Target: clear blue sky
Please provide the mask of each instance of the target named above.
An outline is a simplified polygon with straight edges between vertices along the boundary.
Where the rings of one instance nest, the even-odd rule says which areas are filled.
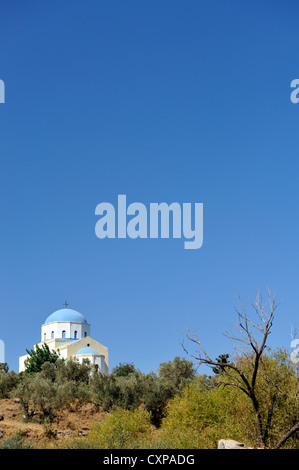
[[[18,357],[40,340],[40,324],[67,299],[71,307],[83,313],[92,325],[91,335],[110,349],[110,368],[121,362],[132,362],[143,371],[156,370],[159,364],[184,354],[181,345],[186,327],[196,330],[213,357],[231,350],[223,331],[235,323],[234,304],[238,293],[246,303],[267,286],[277,293],[277,300],[282,300],[270,340],[273,346],[290,346],[290,333],[299,311],[298,279],[299,263],[298,183],[299,163],[298,145],[299,106],[290,102],[290,81],[299,77],[298,28],[299,4],[295,1],[197,1],[67,0],[1,2],[0,29],[0,77],[6,84],[6,104],[0,104],[0,205],[1,209],[0,256],[0,336],[6,343],[6,359],[11,369],[18,370]],[[204,245],[198,250],[184,250],[182,240],[99,240],[95,235],[95,206],[104,200],[116,204],[117,194],[126,194],[129,202],[204,202]]]

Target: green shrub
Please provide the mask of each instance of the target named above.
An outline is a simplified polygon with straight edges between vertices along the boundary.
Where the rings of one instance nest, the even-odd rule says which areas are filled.
[[[151,416],[152,424],[159,427],[164,416],[166,406],[170,398],[181,393],[185,386],[192,381],[195,375],[192,362],[177,357],[172,361],[161,364],[159,368],[159,375],[152,373],[148,374],[144,374],[134,368],[134,364],[120,364],[114,369],[110,375],[96,374],[92,377],[91,384],[91,393],[93,402],[97,408],[101,408],[105,411],[110,411],[117,408],[121,408],[129,410],[133,410],[139,408],[143,403]]]
[[[159,378],[169,382],[173,388],[175,393],[179,392],[188,384],[192,382],[196,375],[196,372],[193,365],[192,361],[187,360],[184,358],[177,357],[172,361],[165,362],[160,364],[158,371],[158,376]]]
[[[80,363],[75,359],[71,358],[66,361],[59,361],[56,365],[56,380],[58,383],[73,382],[77,385],[81,385],[85,384],[85,385],[89,383],[91,374],[93,371],[93,367],[90,363],[88,359],[84,359],[82,363]]]
[[[120,363],[115,367],[114,367],[111,373],[113,376],[118,377],[122,377],[127,376],[130,374],[137,372],[133,363]]]
[[[49,421],[53,422],[60,410],[69,408],[74,402],[78,405],[89,400],[88,390],[83,387],[78,385],[74,382],[67,381],[64,383],[58,383],[44,377],[42,373],[37,373],[32,375],[25,375],[19,383],[14,392],[14,396],[18,397],[23,408],[25,419],[30,420],[37,414],[41,422]]]
[[[217,443],[220,438],[229,438],[244,441],[244,432],[237,417],[238,413],[243,409],[244,399],[242,395],[236,394],[236,390],[222,390],[218,388],[206,389],[205,377],[201,377],[185,388],[181,396],[177,395],[170,401],[167,407],[167,414],[162,423],[161,431],[155,443],[156,446],[162,448],[217,448]]]
[[[9,398],[13,390],[14,390],[18,383],[18,373],[17,375],[14,371],[8,372],[4,372],[4,370],[0,371],[0,398]]]
[[[150,414],[145,410],[140,409],[131,411],[128,410],[118,409],[109,414],[102,423],[94,423],[89,434],[88,439],[95,448],[110,449],[143,448],[146,441],[154,429],[150,421]]]
[[[200,376],[191,384],[183,389],[183,393],[170,400],[166,410],[166,416],[155,442],[150,443],[158,448],[217,448],[218,439],[233,439],[241,442],[250,447],[256,447],[256,414],[249,397],[237,387],[219,385],[213,387],[213,381],[207,380],[204,376]],[[257,397],[261,396],[261,404],[260,411],[263,422],[269,424],[268,431],[269,435],[268,439],[269,447],[273,448],[285,434],[285,430],[294,425],[298,411],[298,378],[286,351],[279,350],[264,357],[260,367],[260,374],[257,380],[256,389]],[[298,448],[298,436],[294,434],[284,445],[288,448]],[[249,361],[242,360],[242,372],[246,374],[250,366]],[[222,378],[221,373],[214,380],[214,385]],[[233,370],[228,380],[233,381]],[[266,432],[265,424],[263,431]]]
[[[24,411],[25,419],[30,420],[35,414],[39,414],[42,422],[47,418],[51,421],[54,419],[58,406],[56,398],[58,385],[47,379],[43,378],[39,372],[33,375],[25,375],[18,385],[15,391],[15,396],[19,398]]]
[[[4,437],[0,442],[0,449],[27,449],[32,448],[32,445],[30,441],[29,442],[23,434],[22,436],[22,431],[19,431],[8,437]]]
[[[40,372],[42,369],[42,365],[46,362],[55,363],[59,358],[59,353],[54,351],[50,351],[49,346],[45,343],[43,343],[42,346],[36,345],[35,348],[30,350],[26,349],[26,351],[29,357],[25,360],[25,374]]]

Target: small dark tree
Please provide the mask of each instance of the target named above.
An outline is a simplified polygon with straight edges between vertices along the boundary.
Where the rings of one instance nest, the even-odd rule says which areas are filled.
[[[146,383],[146,387],[144,397],[144,402],[146,409],[151,415],[151,421],[156,427],[160,427],[163,419],[165,415],[166,408],[169,400],[175,396],[175,389],[173,383],[169,380],[163,377],[161,378],[157,377],[155,374],[151,373],[145,377]]]
[[[136,371],[135,367],[133,363],[120,363],[112,370],[111,374],[116,377],[123,377],[136,372]]]
[[[0,372],[7,373],[8,373],[9,369],[9,367],[7,363],[0,363]]]
[[[162,379],[169,382],[169,383],[173,388],[175,393],[179,392],[189,383],[195,378],[196,372],[193,366],[193,362],[177,356],[173,361],[164,362],[160,364],[158,371],[158,375],[159,379]]]
[[[26,373],[34,373],[42,371],[42,365],[47,362],[51,363],[55,363],[59,359],[59,355],[56,351],[51,351],[46,343],[41,346],[36,345],[35,349],[30,350],[26,349],[26,351],[30,357],[26,360],[25,365],[26,369],[25,370]]]
[[[91,393],[92,401],[97,409],[101,408],[105,411],[110,411],[115,405],[119,400],[120,392],[119,387],[117,383],[117,378],[111,374],[105,374],[99,373],[93,375],[91,379]]]
[[[14,388],[17,386],[18,382],[18,375],[15,371],[8,372],[8,366],[7,368],[0,370],[0,398],[9,398]]]
[[[78,385],[87,384],[89,383],[90,375],[93,370],[93,368],[88,359],[83,359],[82,363],[79,363],[75,358],[71,358],[66,361],[62,360],[57,361],[56,366],[56,381],[59,383],[72,382]]]
[[[212,368],[214,374],[218,375],[222,373],[225,369],[225,367],[228,363],[229,354],[220,354],[216,360],[219,365],[216,366]]]

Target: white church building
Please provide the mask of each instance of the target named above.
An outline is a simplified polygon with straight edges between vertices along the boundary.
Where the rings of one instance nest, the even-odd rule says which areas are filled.
[[[108,348],[91,338],[90,333],[90,325],[82,314],[72,309],[67,308],[67,303],[65,303],[65,308],[56,311],[49,316],[41,327],[41,342],[37,345],[41,347],[45,342],[51,351],[59,352],[60,357],[65,359],[76,358],[80,363],[85,359],[89,359],[90,363],[98,366],[98,370],[103,373],[108,373]],[[19,372],[24,371],[26,367],[25,362],[29,355],[24,355],[19,358]]]

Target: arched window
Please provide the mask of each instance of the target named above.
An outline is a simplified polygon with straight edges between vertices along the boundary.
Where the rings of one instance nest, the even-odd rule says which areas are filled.
[[[44,333],[44,341],[46,341],[46,333]]]
[[[51,339],[55,338],[54,337],[54,331],[52,331],[51,334]]]
[[[74,331],[74,339],[77,339],[77,331]]]
[[[84,337],[87,337],[87,332],[85,330],[84,335]]]
[[[66,332],[64,329],[62,332],[62,338],[65,338]]]

